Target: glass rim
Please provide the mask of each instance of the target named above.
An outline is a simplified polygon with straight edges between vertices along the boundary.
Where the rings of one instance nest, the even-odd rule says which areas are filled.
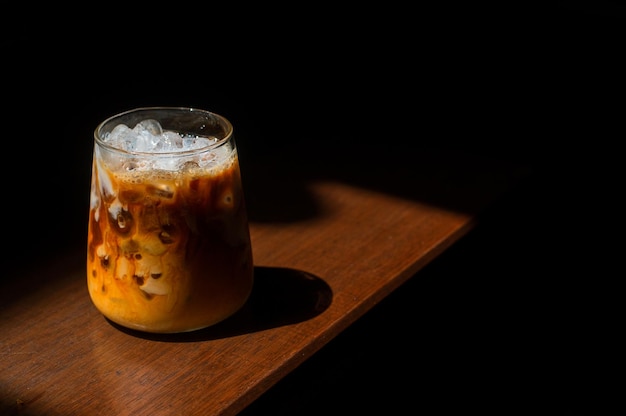
[[[219,147],[231,141],[233,137],[233,127],[231,122],[225,117],[220,114],[207,110],[195,107],[175,106],[148,106],[144,107],[137,107],[121,112],[115,114],[106,118],[97,125],[93,132],[95,143],[99,146],[103,147],[111,151],[129,155],[148,157],[182,157],[188,155],[199,154]],[[120,119],[131,114],[152,111],[157,112],[164,111],[184,113],[195,113],[207,115],[219,121],[220,125],[224,126],[224,137],[220,138],[215,142],[209,145],[200,148],[177,151],[156,152],[144,151],[133,151],[120,148],[104,141],[101,134],[104,126],[116,119]],[[113,127],[123,123],[120,122]]]

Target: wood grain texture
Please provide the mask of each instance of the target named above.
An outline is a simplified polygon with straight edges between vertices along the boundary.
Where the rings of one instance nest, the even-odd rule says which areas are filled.
[[[127,330],[107,321],[90,302],[85,283],[85,255],[83,247],[69,249],[64,256],[14,272],[3,284],[0,302],[0,414],[93,415],[231,415],[235,415],[450,246],[474,226],[482,209],[514,184],[519,172],[476,163],[481,169],[469,169],[457,160],[449,160],[450,166],[426,164],[402,177],[397,171],[352,177],[354,166],[330,176],[310,175],[312,166],[289,166],[293,174],[280,180],[284,194],[269,202],[261,197],[268,182],[284,165],[272,171],[250,163],[246,166],[256,284],[250,301],[233,317],[213,327],[192,333],[173,335],[149,335]],[[386,190],[372,179],[394,179],[394,186]],[[428,167],[436,166],[445,175],[433,176]]]

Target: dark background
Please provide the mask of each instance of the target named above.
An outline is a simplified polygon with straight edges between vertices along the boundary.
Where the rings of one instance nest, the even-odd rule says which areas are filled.
[[[330,143],[346,155],[370,155],[384,145],[384,156],[401,154],[400,162],[411,164],[411,152],[434,148],[470,158],[476,156],[532,166],[535,173],[513,194],[494,207],[485,224],[351,328],[249,409],[247,413],[328,413],[331,405],[347,411],[408,407],[417,411],[430,407],[509,411],[545,409],[575,413],[608,403],[613,391],[605,376],[616,370],[611,360],[619,301],[611,285],[619,269],[612,266],[621,254],[621,154],[624,113],[624,6],[615,1],[573,1],[530,5],[525,2],[471,4],[443,2],[428,5],[301,3],[297,5],[179,4],[142,11],[112,4],[87,10],[48,6],[19,9],[3,17],[2,40],[3,205],[6,279],[19,275],[19,268],[44,263],[46,258],[85,244],[93,128],[106,117],[139,106],[192,106],[223,114],[234,123],[243,168],[266,158],[312,157]]]
[[[227,116],[234,124],[242,158],[255,161],[270,153],[293,155],[296,148],[309,150],[300,157],[313,156],[325,143],[362,154],[374,154],[382,146],[405,157],[418,148],[440,148],[455,154],[485,155],[537,165],[553,176],[555,193],[579,193],[579,203],[615,193],[602,191],[611,177],[597,172],[616,173],[623,101],[623,67],[621,56],[624,8],[616,3],[578,1],[534,6],[523,3],[466,5],[447,1],[407,8],[396,4],[346,7],[318,2],[289,7],[267,5],[212,4],[211,13],[186,4],[138,12],[112,4],[94,11],[68,10],[51,6],[23,10],[4,17],[7,22],[2,37],[4,155],[5,197],[15,200],[2,208],[24,228],[39,225],[37,241],[58,247],[58,236],[83,238],[69,229],[84,227],[93,128],[107,116],[138,106],[179,105],[209,109]],[[13,235],[16,247],[28,246],[29,233]],[[280,120],[279,127],[266,125],[269,120]]]

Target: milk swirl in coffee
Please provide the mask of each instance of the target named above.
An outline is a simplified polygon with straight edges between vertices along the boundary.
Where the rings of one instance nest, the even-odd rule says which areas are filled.
[[[121,123],[105,131],[106,122],[97,130],[93,161],[88,236],[87,280],[90,297],[99,311],[113,322],[137,330],[162,333],[189,331],[206,327],[221,321],[234,313],[246,302],[252,289],[253,277],[252,252],[236,147],[229,122],[210,120],[211,125],[206,136],[169,130],[154,119],[147,118],[131,126]]]

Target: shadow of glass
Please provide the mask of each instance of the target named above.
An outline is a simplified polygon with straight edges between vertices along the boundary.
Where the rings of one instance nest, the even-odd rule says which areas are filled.
[[[133,336],[156,341],[169,342],[194,342],[225,338],[296,323],[308,320],[324,312],[331,304],[333,295],[330,286],[323,280],[306,272],[288,268],[256,266],[254,272],[255,283],[250,297],[246,303],[238,312],[222,322],[205,329],[183,333],[171,334],[160,334],[146,333],[126,328],[111,321],[108,322],[121,331]]]

